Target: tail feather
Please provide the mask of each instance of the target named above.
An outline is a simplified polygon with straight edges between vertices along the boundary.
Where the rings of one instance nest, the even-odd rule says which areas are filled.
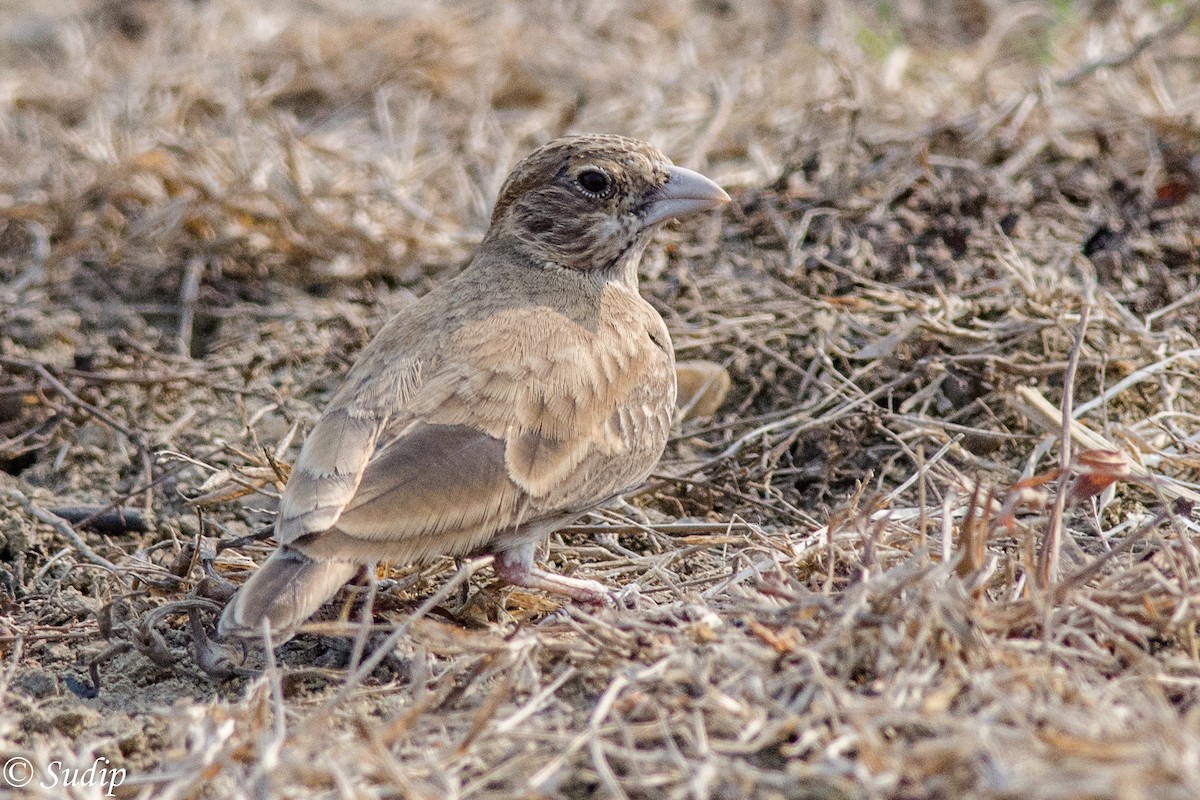
[[[312,559],[296,549],[285,546],[275,551],[243,585],[225,608],[218,625],[219,636],[226,637],[257,638],[262,635],[263,620],[269,622],[273,644],[278,645],[294,636],[296,627],[305,621],[343,585],[354,576],[360,566],[352,562]]]

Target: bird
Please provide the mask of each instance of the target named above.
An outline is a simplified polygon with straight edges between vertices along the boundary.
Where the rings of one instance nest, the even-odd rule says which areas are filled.
[[[613,592],[598,581],[562,575],[535,567],[536,547],[552,533],[646,480],[666,447],[676,395],[673,347],[664,319],[638,290],[638,263],[655,230],[668,220],[718,208],[731,200],[715,181],[675,164],[651,143],[611,134],[565,136],[545,143],[519,162],[501,186],[486,233],[465,269],[389,319],[361,353],[307,436],[283,490],[273,530],[278,546],[234,594],[217,623],[221,638],[261,638],[268,626],[272,643],[281,644],[365,565],[386,561],[409,566],[443,556],[490,554],[498,581],[592,603],[613,599]]]

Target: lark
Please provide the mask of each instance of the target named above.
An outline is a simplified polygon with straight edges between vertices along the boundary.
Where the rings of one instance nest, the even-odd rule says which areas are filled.
[[[218,625],[223,636],[259,637],[267,624],[275,644],[284,641],[364,565],[385,561],[411,565],[440,556],[491,553],[500,581],[595,603],[613,594],[603,583],[541,570],[534,565],[535,549],[549,534],[646,479],[665,449],[676,397],[674,354],[665,322],[638,291],[638,262],[653,233],[664,221],[720,207],[730,199],[712,180],[674,164],[649,143],[613,135],[583,135],[551,140],[519,163],[499,192],[489,229],[467,268],[388,321],[362,353],[306,440],[283,492],[274,529],[279,546],[232,598]]]

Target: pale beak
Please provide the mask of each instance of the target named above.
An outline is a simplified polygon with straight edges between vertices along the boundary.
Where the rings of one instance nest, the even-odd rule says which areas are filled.
[[[641,215],[644,225],[649,226],[668,219],[677,218],[719,207],[730,201],[729,195],[713,181],[698,173],[679,166],[671,166],[668,171],[668,182],[655,193],[643,208]]]

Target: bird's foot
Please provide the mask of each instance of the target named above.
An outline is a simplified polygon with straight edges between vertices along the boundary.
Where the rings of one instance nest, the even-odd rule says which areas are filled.
[[[540,569],[532,565],[533,546],[495,554],[493,568],[501,582],[525,588],[537,589],[567,597],[580,602],[608,605],[615,605],[615,594],[605,585],[593,580],[568,577]]]

